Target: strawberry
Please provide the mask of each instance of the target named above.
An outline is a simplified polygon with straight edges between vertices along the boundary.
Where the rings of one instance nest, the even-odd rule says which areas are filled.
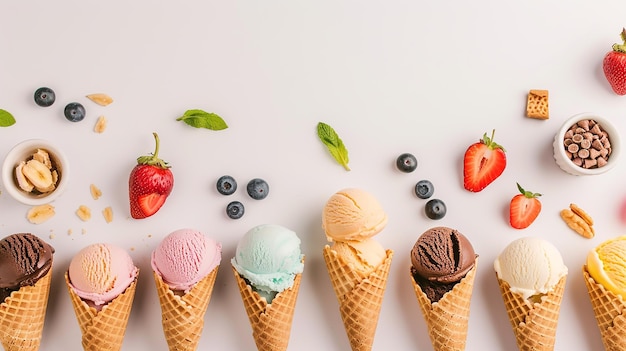
[[[141,156],[137,158],[137,164],[130,173],[129,182],[129,189],[130,211],[132,217],[136,219],[142,219],[153,215],[160,209],[171,192],[173,188],[174,179],[169,165],[158,157],[159,145],[159,139],[157,133],[153,133],[156,143],[154,154],[146,156]]]
[[[493,141],[495,130],[494,130],[490,139],[485,132],[483,139],[469,146],[464,155],[464,188],[472,192],[478,192],[482,190],[502,174],[506,166],[506,160],[505,149]]]
[[[609,51],[605,56],[603,60],[603,71],[614,92],[619,95],[626,95],[626,28],[624,28],[621,33],[621,38],[624,44],[613,44],[612,51]]]
[[[518,229],[523,229],[532,224],[539,214],[542,207],[541,202],[536,198],[542,195],[525,190],[517,183],[520,194],[515,195],[510,202],[510,218],[509,220],[512,227]]]

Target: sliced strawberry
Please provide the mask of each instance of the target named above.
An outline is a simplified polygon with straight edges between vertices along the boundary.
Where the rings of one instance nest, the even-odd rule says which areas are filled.
[[[464,188],[473,192],[478,192],[482,190],[502,174],[506,166],[506,156],[504,148],[492,140],[496,130],[494,130],[490,139],[485,132],[483,139],[469,146],[464,155]]]
[[[167,196],[155,193],[141,196],[137,199],[137,206],[133,209],[130,210],[134,212],[133,218],[145,218],[150,216],[157,212],[165,202]]]
[[[518,184],[517,184],[520,194],[515,195],[512,199],[510,205],[510,223],[513,228],[520,229],[527,228],[538,216],[541,211],[542,206],[540,201],[536,198],[542,194],[526,191]]]

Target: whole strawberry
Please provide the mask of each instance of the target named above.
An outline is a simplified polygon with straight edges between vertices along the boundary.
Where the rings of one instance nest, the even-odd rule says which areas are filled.
[[[159,139],[157,133],[153,133],[156,143],[154,154],[146,156],[141,156],[137,158],[137,164],[130,173],[129,182],[129,189],[130,211],[132,217],[136,219],[142,219],[153,215],[160,209],[171,192],[173,188],[174,179],[169,165],[158,157],[159,145]]]
[[[538,216],[541,211],[542,206],[538,198],[541,194],[524,190],[518,183],[517,186],[520,194],[515,195],[510,202],[510,216],[509,220],[512,227],[518,229],[523,229],[528,227]]]
[[[504,148],[493,141],[495,130],[494,130],[490,139],[485,132],[482,139],[469,146],[465,153],[464,158],[463,170],[464,174],[464,188],[472,192],[478,192],[482,190],[502,174],[506,166],[506,156]]]
[[[613,44],[612,51],[609,51],[605,56],[603,60],[603,71],[614,92],[619,95],[626,95],[626,29],[622,29],[621,36],[623,43],[621,44]]]

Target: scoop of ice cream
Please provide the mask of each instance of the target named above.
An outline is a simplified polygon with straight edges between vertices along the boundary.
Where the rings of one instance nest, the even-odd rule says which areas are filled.
[[[376,198],[371,194],[361,189],[349,188],[340,191],[331,196],[324,207],[322,217],[322,226],[329,241],[358,241],[369,238],[379,233],[386,226],[388,219],[387,215]]]
[[[153,252],[151,263],[153,270],[162,277],[165,282],[174,290],[182,290],[186,292],[219,265],[221,260],[221,244],[218,243],[207,237],[199,231],[190,229],[179,229],[167,235]]]
[[[358,242],[354,241],[348,242],[334,242],[331,248],[336,251],[338,255],[350,265],[355,272],[364,278],[367,276],[379,266],[383,262],[386,257],[386,250],[378,242],[373,239],[367,239]]]
[[[411,251],[411,272],[415,280],[432,303],[438,301],[459,282],[460,282],[475,265],[477,256],[469,240],[457,230],[446,227],[435,227],[426,231],[418,238]]]
[[[602,285],[608,290],[626,299],[626,236],[621,236],[605,241],[589,252],[586,263],[588,272],[595,281]]]
[[[567,274],[568,270],[564,263],[561,255],[556,247],[546,240],[536,237],[526,237],[515,240],[507,245],[494,262],[494,268],[498,278],[507,282],[510,286],[511,292],[520,294],[526,299],[548,293],[554,288],[561,278]]]
[[[461,280],[474,265],[476,260],[476,256],[473,247],[467,238],[457,230],[446,227],[435,227],[428,230],[421,235],[415,243],[411,252],[411,260],[412,266],[416,274],[429,281],[440,283],[455,283]]]
[[[264,224],[255,227],[248,231],[238,243],[235,256],[231,261],[233,266],[241,276],[247,280],[252,287],[258,291],[267,293],[266,297],[270,303],[273,295],[293,286],[295,275],[303,272],[303,257],[300,247],[301,242],[296,233],[280,225]]]
[[[31,286],[48,273],[52,265],[54,249],[48,244],[36,236],[30,233],[18,233],[7,236],[0,241],[0,302],[13,291],[23,286]]]
[[[73,257],[70,263],[68,274],[71,285],[78,296],[87,301],[91,301],[94,305],[99,306],[109,302],[125,291],[138,275],[138,270],[135,266],[129,254],[122,248],[113,245],[100,243],[90,245],[84,248]]]

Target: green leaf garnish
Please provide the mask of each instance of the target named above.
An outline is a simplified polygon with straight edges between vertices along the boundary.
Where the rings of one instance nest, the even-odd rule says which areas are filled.
[[[348,156],[348,152],[345,146],[340,138],[333,128],[327,124],[319,122],[317,126],[317,130],[318,136],[322,142],[327,147],[331,154],[339,164],[343,166],[347,171],[351,171],[348,165],[349,160]]]
[[[202,110],[196,109],[192,109],[186,111],[183,116],[176,119],[178,121],[182,121],[191,126],[197,128],[205,128],[211,130],[222,130],[228,128],[228,126],[224,120],[221,117],[214,113],[209,113]]]
[[[7,127],[12,125],[16,123],[16,121],[12,114],[5,110],[1,109],[0,110],[0,127]]]

